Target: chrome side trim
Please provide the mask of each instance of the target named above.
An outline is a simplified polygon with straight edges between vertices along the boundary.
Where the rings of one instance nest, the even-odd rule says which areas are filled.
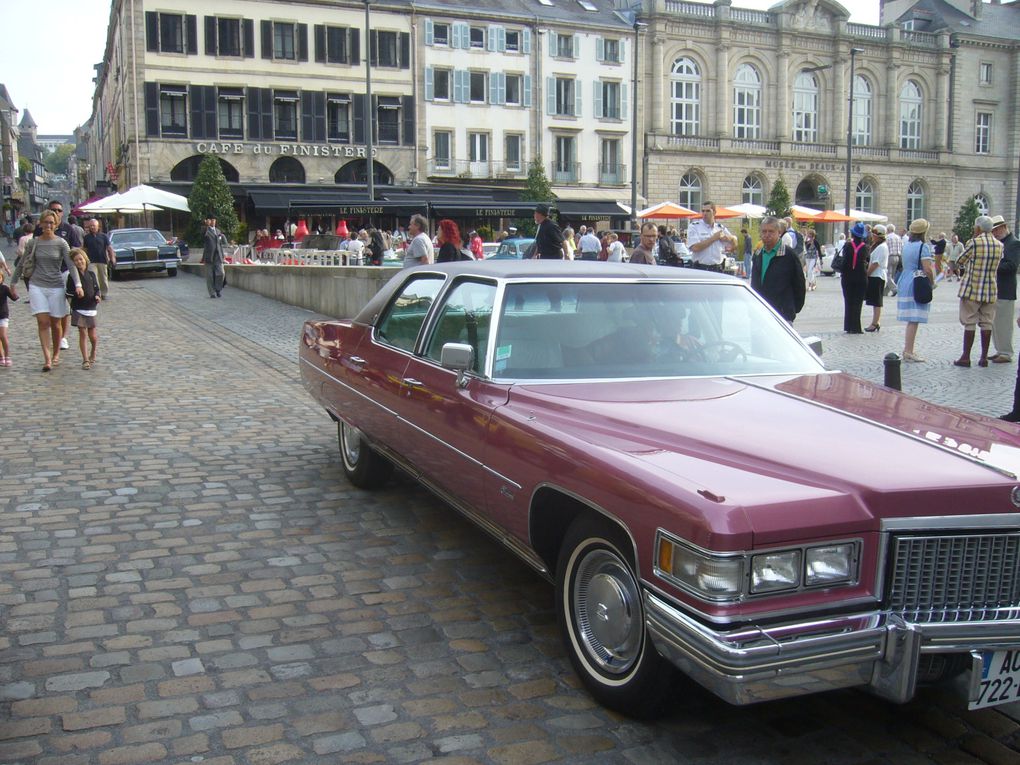
[[[927,439],[922,436],[895,428],[891,426],[845,410],[837,408],[831,405],[771,387],[756,385],[750,380],[745,384],[782,396],[809,404],[853,419],[929,446],[968,461],[1016,481],[1018,476],[1004,468],[983,461],[973,456]]]

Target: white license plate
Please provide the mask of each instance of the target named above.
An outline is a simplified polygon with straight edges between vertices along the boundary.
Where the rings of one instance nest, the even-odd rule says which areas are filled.
[[[1020,700],[1020,650],[1005,650],[1007,651],[984,652],[982,656],[983,662],[981,676],[978,683],[978,698],[970,702],[968,708],[972,710],[994,706]]]

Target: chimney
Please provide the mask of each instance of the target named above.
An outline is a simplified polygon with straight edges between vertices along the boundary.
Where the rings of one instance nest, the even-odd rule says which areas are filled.
[[[971,5],[971,15],[976,19],[980,19],[982,14],[982,7],[983,3],[982,0],[972,0]]]

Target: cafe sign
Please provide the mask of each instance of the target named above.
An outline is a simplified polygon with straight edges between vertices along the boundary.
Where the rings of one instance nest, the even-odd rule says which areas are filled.
[[[194,150],[200,154],[227,155],[271,155],[299,157],[365,158],[367,154],[367,147],[363,146],[318,144],[260,143],[214,141],[202,141],[194,143]],[[373,146],[372,157],[378,156],[378,150]]]

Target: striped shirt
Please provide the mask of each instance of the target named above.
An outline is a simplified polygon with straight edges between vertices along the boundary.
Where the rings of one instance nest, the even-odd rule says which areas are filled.
[[[959,265],[970,264],[962,280],[958,296],[962,299],[967,299],[983,303],[994,303],[997,298],[996,271],[1003,252],[1002,244],[989,233],[982,233],[967,242],[963,253],[958,260]]]

